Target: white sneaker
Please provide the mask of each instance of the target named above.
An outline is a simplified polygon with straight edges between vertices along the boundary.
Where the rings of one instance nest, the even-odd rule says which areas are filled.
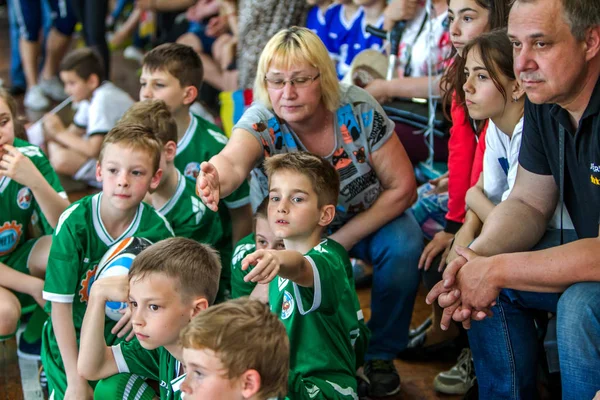
[[[59,78],[55,76],[47,80],[41,78],[39,85],[43,91],[45,95],[56,101],[61,101],[65,100],[68,96],[65,92],[62,83]]]
[[[475,372],[470,349],[466,348],[462,350],[462,351],[455,365],[450,370],[439,373],[434,380],[434,389],[439,392],[447,394],[455,394],[464,395],[473,385],[476,379]]]
[[[39,111],[46,109],[50,106],[50,102],[39,85],[35,85],[28,89],[25,95],[24,100],[24,106],[30,110]]]
[[[136,47],[131,45],[131,46],[126,47],[123,53],[124,58],[129,60],[136,61],[140,64],[142,63],[144,56],[144,52]]]

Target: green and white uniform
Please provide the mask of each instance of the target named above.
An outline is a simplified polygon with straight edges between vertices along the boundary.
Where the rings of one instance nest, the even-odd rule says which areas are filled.
[[[190,113],[190,123],[183,137],[179,140],[174,164],[181,173],[195,184],[200,170],[200,164],[221,152],[228,140],[219,128],[199,116]],[[228,209],[235,209],[250,204],[249,184],[245,180],[242,185],[227,197],[222,200],[226,207],[219,207],[218,211],[223,227],[224,236],[223,245],[218,248],[221,252],[225,251],[225,244],[228,248],[229,260],[232,252],[232,222]],[[224,268],[222,277],[227,283],[230,279],[230,272],[228,268]],[[229,292],[229,282],[226,288]]]
[[[180,386],[185,378],[180,362],[163,347],[152,350],[145,350],[137,340],[129,342],[122,342],[112,347],[113,354],[120,373],[130,373],[158,381],[160,385],[160,400],[179,400],[181,395]]]
[[[178,184],[175,193],[162,207],[157,210],[170,224],[176,236],[189,238],[201,243],[209,244],[219,251],[222,266],[227,270],[231,259],[231,252],[230,237],[225,239],[219,214],[207,208],[196,194],[194,182],[185,178],[178,170]],[[219,285],[218,300],[223,300],[229,287],[229,274],[223,274],[227,278],[224,283]]]
[[[29,187],[20,184],[8,177],[4,176],[0,178],[0,218],[0,262],[22,273],[29,274],[28,262],[31,251],[38,239],[29,237],[29,223],[39,226],[43,234],[52,234],[52,229],[43,215],[40,207]],[[66,194],[60,183],[58,177],[40,148],[16,137],[13,144],[23,155],[29,158],[51,186],[60,196],[66,198]],[[21,302],[30,303],[31,297],[16,293]]]
[[[172,229],[164,217],[148,204],[140,203],[132,222],[119,238],[112,238],[104,226],[100,212],[102,193],[85,197],[69,206],[61,215],[55,231],[49,257],[43,294],[43,298],[48,301],[46,311],[51,312],[52,302],[73,304],[73,321],[78,344],[83,319],[86,309],[90,291],[99,261],[110,247],[121,240],[132,236],[145,238],[154,243],[166,238],[174,236]],[[56,400],[63,398],[66,387],[66,374],[50,318],[44,327],[42,347],[42,360],[48,380],[49,393],[53,392]],[[104,336],[108,345],[114,344],[121,340],[110,332],[116,322],[106,318]]]
[[[252,266],[245,271],[242,271],[241,267],[242,261],[247,255],[256,251],[255,234],[252,233],[240,240],[236,245],[231,262],[231,296],[233,299],[245,296],[249,296],[257,284],[254,282],[245,282],[244,277],[252,270]]]
[[[292,399],[357,399],[355,372],[356,359],[354,345],[360,334],[359,317],[356,307],[358,302],[356,292],[349,281],[346,264],[349,263],[348,254],[341,245],[330,239],[325,239],[304,255],[312,266],[314,277],[313,288],[302,287],[289,280],[278,277],[269,284],[269,298],[271,310],[277,314],[286,328],[290,342],[291,353],[288,386],[288,397]]]

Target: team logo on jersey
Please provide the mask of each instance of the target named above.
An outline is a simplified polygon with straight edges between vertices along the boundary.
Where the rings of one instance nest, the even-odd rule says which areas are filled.
[[[19,191],[17,195],[17,203],[18,207],[24,210],[28,209],[30,206],[33,199],[33,196],[31,191],[28,187],[24,187],[19,190]]]
[[[290,317],[293,313],[295,304],[294,303],[294,299],[292,295],[287,291],[284,292],[281,314],[281,319],[284,320]]]
[[[192,207],[192,211],[195,215],[196,226],[197,225],[199,224],[205,212],[206,208],[206,206],[197,198],[193,196],[191,196]]]
[[[14,221],[9,222],[5,222],[0,228],[0,256],[3,255],[8,254],[14,250],[19,242],[20,237],[22,233],[22,225],[13,220]]]
[[[185,177],[194,179],[195,180],[199,174],[200,170],[200,163],[196,162],[191,162],[186,165],[184,172]]]
[[[80,282],[81,288],[79,294],[81,303],[87,303],[89,299],[90,290],[95,278],[96,272],[98,267],[97,265],[92,269],[87,271],[84,279]]]
[[[284,279],[280,277],[278,277],[278,285],[279,291],[283,290],[288,283],[289,281],[289,279]]]

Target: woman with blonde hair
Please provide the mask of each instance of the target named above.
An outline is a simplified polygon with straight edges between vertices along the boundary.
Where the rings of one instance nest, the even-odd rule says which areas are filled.
[[[410,161],[394,130],[394,125],[373,97],[358,87],[339,83],[332,63],[325,47],[318,37],[308,29],[293,27],[279,32],[267,44],[260,57],[254,88],[256,101],[244,114],[234,128],[230,140],[222,152],[203,164],[197,182],[197,189],[202,199],[209,208],[216,210],[220,198],[234,191],[252,171],[253,196],[262,199],[266,193],[266,179],[261,167],[263,160],[271,155],[303,150],[322,156],[334,165],[341,177],[340,193],[335,219],[329,227],[330,238],[342,244],[352,256],[371,262],[373,266],[372,314],[369,323],[372,334],[366,359],[365,373],[370,382],[370,395],[378,397],[396,394],[400,389],[400,379],[392,361],[406,346],[410,321],[419,280],[417,265],[422,246],[420,229],[409,208],[416,196],[416,185]]]

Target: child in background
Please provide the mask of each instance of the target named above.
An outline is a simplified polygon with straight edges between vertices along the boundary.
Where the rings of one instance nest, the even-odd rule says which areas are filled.
[[[150,388],[138,376],[154,379],[160,383],[160,400],[176,400],[181,398],[181,385],[186,376],[182,363],[183,349],[179,334],[188,324],[192,318],[212,305],[216,296],[219,274],[221,267],[216,250],[187,238],[176,237],[158,242],[142,251],[134,260],[128,276],[109,277],[96,282],[92,288],[89,305],[83,323],[81,345],[78,363],[79,374],[90,380],[104,379],[96,386],[95,399],[121,398],[145,400],[155,398]],[[133,330],[138,340],[124,342],[111,347],[101,333],[105,328],[104,308],[107,301],[128,301],[131,309]],[[138,398],[133,390],[127,390],[131,379],[137,386]]]
[[[344,77],[350,70],[352,62],[357,55],[362,51],[370,49],[382,51],[383,39],[377,37],[372,35],[366,31],[366,26],[371,25],[379,29],[383,28],[384,18],[383,12],[386,6],[386,0],[353,0],[354,5],[360,7],[361,17],[351,28],[345,40],[347,44],[347,49],[345,53],[345,57],[341,57],[338,66],[338,71],[343,72]]]
[[[443,74],[441,86],[444,90],[443,104],[450,110],[452,125],[450,131],[448,165],[448,176],[446,185],[448,192],[444,229],[434,234],[431,240],[426,246],[419,260],[419,268],[424,270],[423,276],[426,287],[434,284],[441,279],[441,272],[446,264],[446,258],[450,244],[459,228],[471,218],[473,214],[466,215],[465,197],[468,189],[477,183],[482,170],[485,147],[485,135],[487,120],[477,121],[470,120],[464,100],[464,92],[462,88],[464,81],[464,70],[458,68],[461,63],[463,48],[469,41],[490,30],[506,27],[509,4],[509,0],[450,0],[448,4],[448,16],[450,37],[456,53],[452,59],[452,63]],[[435,303],[432,317],[415,330],[416,334],[409,342],[408,349],[414,349],[418,353],[445,342],[449,344],[460,332],[452,323],[447,331],[442,331],[439,326],[443,310]],[[464,384],[457,381],[458,390],[464,394]],[[442,211],[434,202],[433,207],[435,213]],[[412,207],[421,208],[423,204],[418,204]]]
[[[102,184],[103,191],[94,195],[87,196],[71,205],[60,217],[54,235],[47,268],[43,297],[47,302],[47,311],[51,312],[51,318],[44,327],[42,347],[42,361],[48,381],[48,388],[51,398],[58,400],[64,398],[85,398],[92,395],[92,387],[77,373],[77,359],[81,326],[98,264],[108,249],[116,243],[128,237],[137,236],[155,242],[174,235],[171,228],[164,218],[150,206],[142,202],[148,191],[158,186],[162,172],[159,168],[161,144],[150,130],[139,125],[119,124],[110,131],[102,144],[96,169],[97,178]],[[128,330],[127,323],[130,316],[126,313],[118,323],[107,318],[105,329],[98,331],[109,344],[119,343]]]
[[[219,128],[200,117],[191,113],[189,109],[196,98],[203,78],[203,66],[198,56],[189,46],[173,43],[168,43],[155,48],[145,55],[140,82],[140,100],[159,99],[164,101],[176,122],[178,130],[177,150],[174,163],[179,172],[194,183],[200,170],[200,164],[220,152],[225,146],[227,139]],[[226,206],[218,210],[229,244],[229,254],[231,254],[233,245],[252,231],[252,216],[248,183],[246,182],[224,200]],[[224,279],[230,280],[229,270],[227,267],[224,271]],[[221,246],[220,251],[225,251]]]
[[[174,165],[174,160],[177,149],[177,126],[164,102],[160,100],[148,100],[134,104],[125,114],[119,123],[131,123],[140,124],[152,130],[157,138],[162,144],[160,168],[163,172],[158,187],[152,191],[152,204],[160,214],[164,216],[171,226],[176,236],[189,238],[210,245],[220,251],[221,265],[228,265],[231,259],[229,239],[224,235],[219,214],[207,208],[196,195],[194,183],[183,176]],[[230,296],[227,290],[229,280],[220,286],[217,302],[223,301]]]
[[[330,239],[321,239],[324,230],[333,220],[339,192],[339,175],[333,166],[324,159],[305,152],[293,152],[267,158],[264,163],[269,182],[269,222],[275,235],[283,238],[286,250],[259,250],[245,257],[242,263],[242,270],[254,266],[244,279],[248,282],[269,283],[269,301],[271,309],[285,325],[290,341],[291,360],[288,389],[289,397],[295,399],[308,399],[317,396],[326,399],[356,399],[357,382],[355,376],[356,359],[354,345],[360,335],[359,319],[363,316],[356,311],[357,296],[347,271],[351,270],[348,254],[341,245]]]
[[[245,237],[236,245],[231,262],[231,297],[235,299],[240,297],[253,295],[256,286],[266,286],[264,285],[258,285],[253,282],[245,282],[244,277],[251,271],[247,270],[242,270],[242,261],[246,255],[253,253],[257,249],[284,250],[285,248],[282,238],[279,238],[274,235],[269,225],[267,211],[269,200],[267,196],[256,210],[253,223],[253,233]],[[264,290],[260,293],[261,299],[265,299],[262,295]],[[257,291],[256,295],[260,295]]]
[[[200,57],[204,68],[204,80],[213,87],[221,91],[233,91],[237,89],[237,72],[235,66],[236,49],[238,37],[238,13],[237,2],[233,0],[213,0],[206,3],[200,1],[188,9],[186,16],[190,22],[188,32],[178,38],[176,42],[192,47]]]
[[[22,131],[17,115],[17,106],[15,101],[6,90],[0,88],[0,203],[2,211],[0,215],[0,302],[0,341],[8,339],[16,333],[23,306],[36,303],[42,307],[46,303],[42,298],[43,283],[51,240],[51,234],[61,214],[69,203],[57,176],[41,149],[16,137],[15,133]],[[42,327],[47,317],[42,308],[38,308],[30,319],[27,329],[20,339],[18,352],[20,357],[39,359]],[[36,220],[42,221],[42,233],[46,235],[35,239],[29,234],[31,225]]]
[[[336,0],[333,6],[330,7],[325,17],[329,27],[328,32],[328,40],[324,41],[331,58],[336,64],[336,70],[340,81],[349,71],[350,63],[346,63],[349,48],[352,44],[350,40],[349,35],[352,30],[360,29],[360,22],[364,12],[351,0]]]
[[[306,21],[306,27],[311,30],[326,44],[328,40],[329,21],[326,18],[327,12],[332,4],[332,0],[307,0],[307,4],[313,6],[308,13]]]
[[[187,373],[181,389],[186,399],[193,400],[213,399],[232,400],[236,399],[255,400],[283,399],[287,391],[288,374],[290,353],[287,335],[285,328],[275,315],[261,302],[244,298],[230,301],[207,309],[194,318],[183,330],[180,335],[183,348],[183,360]]]
[[[60,67],[60,76],[65,86],[65,91],[72,97],[73,101],[80,103],[72,123],[68,128],[64,126],[59,117],[54,114],[46,114],[43,123],[50,161],[56,172],[98,187],[95,179],[96,163],[104,137],[115,125],[122,115],[133,103],[131,97],[125,92],[106,79],[102,60],[92,49],[83,48],[71,51],[62,61]]]
[[[486,147],[484,155],[483,171],[476,186],[472,187],[467,191],[466,202],[468,209],[465,222],[457,233],[446,261],[449,263],[463,253],[457,247],[467,247],[479,235],[484,221],[496,205],[507,198],[513,188],[518,168],[518,157],[522,138],[525,92],[513,71],[513,49],[505,30],[496,30],[479,36],[468,43],[464,48],[459,66],[463,68],[463,89],[457,89],[458,95],[465,99],[470,117],[476,120],[490,119],[485,137]],[[463,370],[473,371],[464,386],[471,386],[475,378],[470,349],[464,349],[457,366],[464,365]],[[434,382],[435,389],[448,393],[453,380],[448,378],[453,375],[450,371],[440,373]],[[555,228],[560,226],[560,204],[550,225]],[[563,219],[565,229],[573,229],[567,212]]]

